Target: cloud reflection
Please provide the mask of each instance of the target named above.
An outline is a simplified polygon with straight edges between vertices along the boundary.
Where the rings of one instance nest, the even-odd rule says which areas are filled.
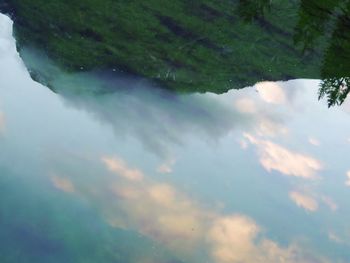
[[[334,212],[338,210],[338,205],[331,197],[327,196],[322,196],[321,200],[322,200],[325,205],[328,206],[329,209]]]
[[[319,209],[317,208],[319,207],[318,203],[313,197],[303,193],[295,191],[289,193],[290,198],[291,198],[296,205],[303,208],[307,211],[312,212],[314,212]]]
[[[154,182],[146,178],[143,180],[138,180],[138,184],[134,184],[133,177],[125,176],[121,174],[122,178],[128,179],[124,181],[117,181],[111,182],[110,190],[117,199],[119,209],[123,210],[125,220],[123,223],[117,214],[116,218],[109,218],[109,222],[121,226],[125,225],[130,228],[136,227],[138,231],[170,246],[178,246],[184,242],[190,245],[195,241],[199,239],[199,234],[202,230],[202,221],[203,217],[208,217],[208,214],[200,210],[196,204],[169,184]],[[110,168],[110,163],[104,161],[105,160],[117,160],[105,157],[102,159],[108,171]],[[122,162],[127,167],[124,161]]]
[[[215,141],[226,135],[235,127],[242,126],[247,122],[247,118],[227,104],[219,99],[218,95],[208,94],[204,96],[200,94],[181,95],[157,88],[145,80],[104,72],[95,72],[71,74],[63,73],[56,67],[42,54],[37,51],[23,48],[21,54],[25,61],[28,68],[35,72],[40,72],[40,76],[57,92],[65,98],[65,103],[69,106],[80,109],[84,109],[100,122],[108,123],[118,137],[137,138],[147,150],[165,159],[172,158],[172,147],[185,144],[185,137],[193,134],[208,141]]]
[[[277,82],[263,81],[265,82],[260,82],[254,85],[259,94],[262,100],[263,100],[268,103],[275,104],[285,104],[287,100],[287,97],[284,91],[281,87]]]
[[[60,190],[64,192],[70,193],[74,193],[75,192],[75,188],[72,182],[67,178],[63,178],[55,175],[51,177],[51,180],[54,186],[55,187]]]
[[[234,263],[247,262],[264,263],[268,262],[281,263],[322,262],[328,262],[324,259],[305,255],[297,245],[293,244],[287,247],[282,247],[271,240],[264,238],[258,238],[261,228],[256,223],[246,216],[240,215],[234,215],[230,216],[217,218],[209,232],[209,239],[213,245],[213,255],[217,262],[224,263]]]
[[[321,144],[319,140],[313,137],[309,137],[308,141],[311,145],[316,146],[320,146]]]
[[[296,262],[316,262],[306,256],[306,252],[295,244],[285,247],[267,238],[259,238],[261,231],[261,227],[247,216],[240,214],[226,215],[214,210],[209,209],[202,206],[170,184],[153,181],[147,176],[136,185],[131,178],[123,176],[124,181],[114,181],[109,188],[116,198],[115,202],[110,199],[104,205],[108,210],[108,221],[115,226],[135,229],[143,234],[156,240],[181,253],[185,251],[189,252],[201,246],[206,246],[215,262],[219,263],[250,262]],[[109,172],[111,167],[110,163],[104,160],[118,160],[118,163],[123,163],[123,168],[128,167],[127,163],[116,157],[103,157],[102,161]],[[108,207],[108,203],[114,203],[118,203],[118,209],[113,213]],[[318,262],[323,262],[320,258]]]
[[[165,174],[169,174],[173,172],[173,166],[175,165],[176,161],[175,159],[170,159],[166,161],[159,166],[158,165],[157,171],[158,173]]]
[[[254,100],[250,98],[240,98],[235,101],[235,108],[240,112],[249,114],[253,114],[257,113],[257,107]]]
[[[350,170],[346,173],[347,181],[346,180],[345,184],[350,187]]]
[[[0,58],[2,58],[8,55],[8,52],[15,52],[14,43],[14,42],[13,38],[9,38],[7,37],[12,35],[12,30],[13,22],[7,16],[3,15],[0,14],[0,26],[1,24],[0,31]]]
[[[80,121],[86,116],[65,107],[57,109],[57,115],[52,115],[53,107],[51,101],[46,104],[27,103],[30,107],[34,105],[40,109],[34,118],[40,119],[44,117],[51,120],[52,129],[43,131],[40,124],[32,135],[37,139],[27,138],[20,141],[25,142],[31,159],[36,161],[39,167],[52,165],[57,168],[61,161],[64,176],[60,177],[58,173],[48,177],[53,186],[66,193],[77,193],[74,198],[82,198],[113,226],[134,230],[161,243],[183,255],[192,255],[197,251],[209,254],[212,258],[204,256],[206,260],[223,263],[230,262],[323,262],[308,255],[304,247],[297,246],[292,240],[287,244],[281,245],[275,240],[267,238],[260,223],[255,222],[251,215],[236,214],[234,209],[223,211],[219,208],[204,202],[199,203],[193,196],[203,189],[193,188],[185,193],[179,185],[167,183],[164,175],[161,180],[154,179],[139,167],[134,167],[136,159],[126,160],[119,156],[108,156],[103,154],[112,150],[104,144],[100,145],[102,137],[109,134],[95,122],[107,123],[122,140],[124,135],[134,137],[141,141],[147,150],[160,155],[165,162],[159,166],[158,172],[169,173],[173,170],[174,160],[171,151],[175,146],[184,145],[198,138],[202,141],[216,141],[238,128],[256,131],[259,136],[275,136],[287,133],[281,115],[273,113],[273,107],[264,110],[255,99],[242,101],[233,104],[240,106],[240,110],[231,106],[236,90],[222,97],[211,94],[184,96],[175,96],[170,93],[154,89],[148,91],[143,83],[125,78],[115,79],[103,76],[105,89],[118,89],[112,94],[87,94],[96,83],[96,79],[88,75],[81,74],[79,78],[60,77],[56,82],[61,84],[62,90],[56,90],[64,96],[66,102],[72,107],[87,110],[95,119],[87,118],[90,125]],[[289,150],[273,142],[253,136],[247,138],[242,147],[252,144],[258,149],[260,162],[267,171],[273,170],[288,175],[312,179],[321,168],[321,163],[312,157]],[[259,92],[265,102],[280,103],[286,99],[284,94],[269,94],[269,90],[278,90],[279,87],[271,87]],[[220,158],[220,162],[231,162],[233,153],[232,148],[223,148],[229,153],[227,159]],[[28,112],[20,111],[15,116],[30,120]],[[243,211],[248,204],[243,200],[236,200],[239,208]],[[45,153],[40,156],[33,154],[34,147]],[[43,87],[37,86],[27,93],[34,93],[33,97],[37,97],[35,91]],[[74,93],[77,86],[87,90]],[[274,216],[278,217],[278,209],[272,207]],[[89,156],[88,160],[80,156],[79,151]],[[88,134],[86,127],[93,129],[96,133]],[[212,188],[209,184],[210,191],[222,191],[222,189]],[[48,109],[45,115],[41,115],[43,108]],[[78,147],[73,147],[71,142],[78,143]],[[66,155],[67,151],[78,155]],[[17,103],[18,94],[16,95],[13,101]],[[12,145],[18,146],[16,139]],[[145,156],[150,152],[140,152]],[[74,119],[67,118],[75,114]],[[227,174],[234,174],[231,169]],[[42,139],[44,133],[47,140]],[[230,141],[224,141],[230,146]],[[233,178],[225,177],[228,181]],[[287,237],[293,239],[292,234]],[[218,168],[219,162],[214,167]]]
[[[336,243],[340,244],[344,242],[337,234],[332,231],[329,231],[328,234],[328,238],[332,241]]]
[[[108,169],[110,171],[117,174],[131,181],[142,181],[144,176],[142,172],[137,169],[130,168],[126,165],[124,161],[118,158],[112,157],[102,157],[101,159]]]
[[[271,137],[275,137],[279,135],[285,135],[289,132],[288,128],[281,123],[277,121],[267,117],[261,116],[258,121],[257,119],[256,126],[256,131],[257,135],[262,136]]]
[[[253,136],[249,134],[244,134],[244,136],[251,144],[256,146],[259,155],[259,159],[261,164],[266,170],[270,172],[274,170],[286,175],[304,178],[305,179],[313,179],[317,178],[316,173],[321,170],[323,166],[320,161],[310,156],[291,151],[277,144],[267,140],[263,140]]]

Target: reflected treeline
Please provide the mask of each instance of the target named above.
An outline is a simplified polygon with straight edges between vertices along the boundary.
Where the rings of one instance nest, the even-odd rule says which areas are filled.
[[[322,58],[320,73],[321,82],[319,93],[319,98],[327,97],[328,102],[328,106],[341,105],[345,100],[350,90],[350,26],[350,0],[325,0],[321,1],[309,0],[301,0],[298,15],[298,20],[294,30],[293,40],[296,46],[302,49],[303,54],[307,57],[310,53],[315,53]],[[260,19],[265,16],[266,12],[270,11],[273,3],[271,0],[262,0],[244,1],[240,0],[239,3],[238,11],[242,18],[249,22]]]
[[[299,21],[296,27],[295,36],[295,40],[297,44],[302,44],[305,52],[309,49],[314,49],[320,47],[324,50],[323,54],[323,62],[320,70],[322,81],[320,85],[319,98],[327,97],[328,102],[328,106],[340,105],[344,102],[350,90],[350,71],[350,0],[330,0],[318,1],[302,0],[300,6]]]
[[[238,9],[237,7],[238,12],[243,19],[247,21],[251,21],[264,15],[265,11],[266,11],[270,10],[271,4],[271,0],[256,0],[248,1],[240,0],[239,2]]]
[[[327,97],[328,105],[328,106],[341,105],[345,100],[347,96],[350,91],[350,78],[348,77],[344,77],[340,78],[330,78],[322,80],[321,85],[321,87],[319,91],[319,99],[324,98],[322,97]]]
[[[63,70],[73,73],[89,72],[98,70],[144,78],[162,87],[179,92],[212,92],[218,94],[252,85],[260,81],[275,81],[301,78],[314,79],[322,79],[320,95],[334,94],[333,89],[344,90],[343,85],[335,86],[349,76],[350,60],[350,0],[302,0],[284,1],[262,0],[238,1],[226,0],[219,1],[201,0],[196,1],[176,0],[157,0],[145,2],[104,0],[98,2],[77,0],[73,4],[68,0],[55,1],[35,0],[0,0],[0,12],[9,13],[14,22],[14,32],[19,52],[28,47],[41,50]],[[329,105],[335,105],[344,100],[339,94],[336,100],[334,96],[329,96]],[[23,60],[29,70],[39,81],[43,78],[28,67],[28,61]],[[55,75],[50,75],[50,79],[55,79]]]

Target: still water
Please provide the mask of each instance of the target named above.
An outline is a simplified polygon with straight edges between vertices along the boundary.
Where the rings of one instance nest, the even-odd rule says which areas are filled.
[[[56,93],[32,80],[15,49],[15,41],[12,36],[12,22],[5,16],[0,16],[0,262],[123,262],[150,263],[211,262],[220,263],[245,262],[350,262],[350,162],[350,104],[346,102],[340,107],[327,108],[326,102],[317,100],[318,80],[297,80],[286,82],[265,82],[240,90],[234,90],[222,95],[207,94],[177,95],[149,88],[147,83],[139,82],[136,89],[118,89],[112,94],[94,94],[63,89]],[[132,80],[120,79],[118,83],[123,86],[134,85]],[[79,85],[96,85],[87,76]],[[66,80],[61,77],[62,88]]]

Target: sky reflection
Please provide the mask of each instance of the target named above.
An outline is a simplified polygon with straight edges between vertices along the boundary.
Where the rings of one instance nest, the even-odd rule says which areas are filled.
[[[0,15],[0,141],[3,149],[0,154],[1,184],[0,221],[7,229],[0,234],[0,244],[7,244],[0,249],[5,262],[86,262],[87,257],[97,262],[218,262],[348,262],[350,258],[350,209],[348,202],[350,196],[349,147],[348,141],[350,128],[348,104],[328,110],[326,103],[317,101],[318,80],[301,80],[274,83],[264,82],[252,87],[222,95],[202,94],[175,96],[164,91],[151,89],[145,83],[140,90],[123,87],[112,94],[90,94],[80,91],[87,85],[101,82],[79,75],[58,77],[61,88],[58,95],[31,80],[15,50],[10,19]],[[134,85],[132,80],[108,80],[109,84]],[[74,84],[79,86],[72,92],[68,89]],[[7,245],[8,239],[16,241]]]

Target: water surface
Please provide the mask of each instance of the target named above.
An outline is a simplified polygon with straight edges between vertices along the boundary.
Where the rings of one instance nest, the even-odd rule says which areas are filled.
[[[97,84],[88,76],[61,77],[58,94],[32,80],[17,53],[12,35],[12,23],[7,17],[0,15],[0,225],[0,262],[157,262],[161,263],[192,262],[350,262],[350,209],[348,202],[350,195],[350,166],[348,159],[350,152],[350,105],[346,102],[340,107],[328,109],[326,103],[317,101],[318,80],[297,80],[286,82],[264,82],[245,89],[221,95],[209,94],[177,95],[150,88],[147,83],[123,78],[112,81],[122,87],[113,93],[97,94],[84,92],[84,87]]]

